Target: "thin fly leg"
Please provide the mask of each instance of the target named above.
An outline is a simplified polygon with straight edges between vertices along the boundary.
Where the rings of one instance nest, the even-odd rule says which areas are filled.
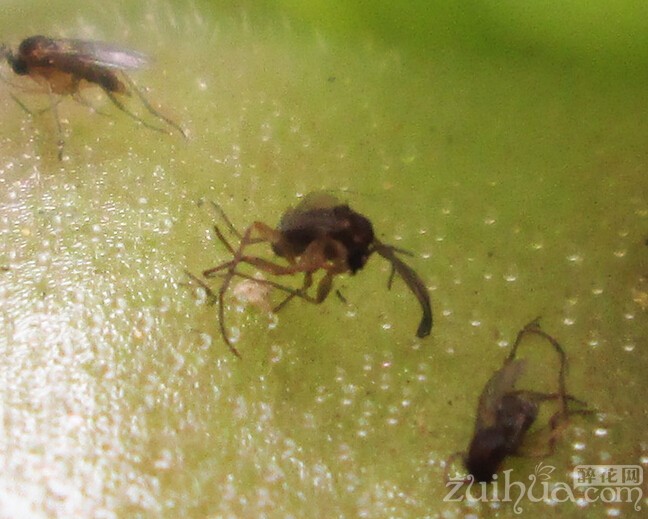
[[[104,89],[104,91],[113,104],[120,110],[126,114],[133,119],[137,121],[144,126],[154,131],[162,133],[168,133],[165,129],[158,127],[147,122],[131,111],[111,92]]]
[[[209,301],[208,304],[213,305],[217,300],[216,296],[209,286],[196,276],[189,271],[185,269],[184,271],[187,276],[196,284],[200,286],[206,293],[207,297]],[[191,285],[191,283],[186,283],[186,285]]]
[[[528,334],[534,334],[543,338],[549,342],[553,346],[559,357],[560,361],[560,365],[558,381],[558,385],[559,395],[563,395],[560,399],[561,412],[566,417],[568,413],[566,384],[565,379],[567,367],[567,359],[563,347],[558,343],[556,339],[545,332],[540,327],[538,317],[526,325],[518,334],[515,342],[507,359],[507,362],[511,361],[515,356],[519,345],[523,337]]]
[[[50,86],[48,85],[48,94],[50,103],[50,107],[55,121],[57,132],[58,161],[62,161],[63,157],[64,147],[64,138],[63,131],[58,111],[58,105],[60,101],[56,100]]]
[[[156,110],[142,93],[134,82],[127,74],[123,73],[122,75],[140,100],[145,108],[154,116],[168,125],[175,129],[187,140],[187,136],[185,130],[178,124],[171,119],[165,116]]]

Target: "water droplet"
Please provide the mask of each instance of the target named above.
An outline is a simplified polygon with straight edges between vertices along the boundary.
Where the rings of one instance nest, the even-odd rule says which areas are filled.
[[[283,355],[283,350],[280,345],[274,344],[270,347],[271,358],[270,356],[270,361],[274,363],[278,363],[281,359]]]
[[[213,340],[212,336],[206,333],[200,333],[199,336],[201,340],[201,342],[199,346],[201,349],[206,350],[210,348],[213,342]]]
[[[416,160],[417,156],[414,154],[409,154],[401,157],[401,161],[405,164],[410,164]]]
[[[261,125],[261,138],[262,142],[266,142],[270,140],[272,136],[272,129],[270,124],[266,122]]]
[[[579,465],[583,464],[583,460],[581,456],[577,455],[573,455],[570,457],[572,465]]]
[[[232,327],[230,330],[229,338],[231,343],[235,344],[236,342],[237,344],[241,337],[241,332],[240,328],[236,327]]]

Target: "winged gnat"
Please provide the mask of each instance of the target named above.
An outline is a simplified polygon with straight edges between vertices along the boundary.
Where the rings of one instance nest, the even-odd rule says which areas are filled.
[[[74,39],[56,39],[38,35],[23,39],[15,53],[4,45],[0,47],[0,57],[7,60],[15,74],[29,77],[41,86],[50,99],[50,109],[54,115],[57,126],[59,141],[59,159],[62,159],[63,143],[62,130],[56,107],[58,103],[53,96],[58,95],[62,96],[69,95],[84,105],[91,105],[81,95],[81,89],[94,85],[99,86],[116,107],[130,117],[150,129],[161,132],[168,132],[163,128],[149,123],[126,106],[116,95],[129,96],[134,92],[144,107],[150,114],[177,131],[186,138],[184,130],[175,122],[157,111],[149,102],[125,71],[140,69],[149,64],[150,60],[145,54],[109,43]]]
[[[506,457],[519,454],[527,433],[537,419],[541,404],[548,401],[556,401],[559,407],[547,424],[550,430],[548,445],[549,455],[553,452],[561,429],[567,422],[571,415],[580,414],[585,415],[591,413],[586,403],[567,393],[565,378],[567,358],[564,350],[555,338],[541,330],[537,319],[527,324],[518,334],[509,354],[502,366],[489,379],[479,397],[474,431],[467,452],[464,456],[464,465],[474,479],[481,482],[491,481]],[[524,337],[535,335],[543,338],[552,345],[559,359],[557,391],[548,393],[525,389],[517,389],[516,385],[525,367],[525,360],[516,359],[517,351]],[[568,403],[576,404],[579,408],[570,407]]]
[[[397,256],[402,250],[382,243],[376,237],[370,220],[327,193],[315,192],[306,195],[300,203],[284,212],[275,228],[259,221],[252,222],[242,234],[237,231],[220,207],[214,204],[219,215],[239,241],[238,247],[231,244],[217,225],[213,228],[218,239],[232,255],[231,259],[203,272],[205,278],[221,277],[222,283],[216,296],[208,289],[212,301],[218,302],[218,319],[223,339],[235,355],[240,356],[229,340],[224,322],[224,297],[234,276],[270,286],[284,292],[286,296],[272,311],[277,312],[295,297],[314,304],[321,304],[332,290],[334,277],[340,274],[355,274],[364,267],[370,256],[375,252],[390,262],[394,273],[398,273],[418,300],[423,313],[416,335],[422,338],[430,334],[432,323],[432,308],[427,288],[417,273]],[[272,276],[284,276],[303,275],[302,287],[296,289],[283,285],[271,279],[259,280],[238,269],[244,263]],[[285,260],[285,264],[248,253],[248,247],[267,242],[276,256]],[[324,272],[313,295],[308,291],[314,282],[314,274]],[[207,288],[203,282],[199,282],[200,287]]]

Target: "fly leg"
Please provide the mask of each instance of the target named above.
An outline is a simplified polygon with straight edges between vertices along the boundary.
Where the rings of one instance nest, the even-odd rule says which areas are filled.
[[[91,102],[81,95],[80,90],[71,95],[73,99],[80,104],[90,109],[92,112],[105,117],[110,117],[110,114],[102,111],[93,106]]]
[[[50,103],[49,109],[51,109],[55,122],[57,131],[58,160],[62,161],[63,157],[64,147],[64,137],[61,123],[57,108],[60,101],[60,97],[58,103],[54,96],[51,87],[48,82],[48,95]]]
[[[213,277],[214,274],[222,270],[227,270],[218,293],[218,315],[221,334],[231,351],[240,358],[239,352],[232,345],[227,334],[225,323],[224,310],[224,298],[233,277],[236,273],[235,269],[239,263],[244,262],[257,266],[261,269],[272,273],[273,269],[280,266],[259,258],[248,258],[243,255],[243,251],[249,244],[258,242],[253,236],[253,232],[258,233],[260,241],[271,241],[277,238],[277,232],[262,222],[255,222],[247,228],[240,242],[238,250],[234,251],[234,258],[230,261],[216,267],[203,272],[204,277]],[[227,245],[229,250],[233,252],[233,248],[228,244],[219,228],[215,227],[218,237]],[[258,262],[252,261],[256,259],[260,260]]]
[[[347,271],[347,252],[344,246],[336,240],[330,239],[311,242],[295,265],[297,272],[304,272],[304,281],[300,290],[287,296],[273,311],[278,312],[293,298],[297,296],[313,304],[321,304],[328,296],[332,288],[334,275]],[[315,297],[309,296],[306,291],[312,286],[312,275],[319,269],[325,270],[325,274],[317,285]],[[324,251],[328,251],[332,259],[328,259]]]
[[[527,390],[516,390],[509,393],[511,395],[515,395],[527,401],[538,405],[544,401],[553,400],[558,400],[561,402],[572,402],[577,405],[586,407],[582,409],[569,409],[565,412],[562,408],[552,415],[547,425],[533,434],[537,434],[544,430],[549,429],[546,450],[542,451],[527,452],[523,454],[530,457],[546,457],[554,454],[555,450],[555,446],[563,431],[568,424],[569,415],[588,415],[594,412],[587,408],[587,403],[569,394],[555,393],[546,393]]]
[[[165,129],[158,127],[147,122],[130,110],[116,97],[114,93],[108,90],[104,89],[104,91],[112,103],[120,110],[136,121],[138,122],[147,128],[162,133],[168,133]]]
[[[181,126],[169,118],[160,113],[154,108],[136,85],[134,81],[126,74],[122,73],[123,76],[133,92],[134,92],[140,100],[142,104],[150,114],[162,121],[176,130],[187,140],[187,134]]]
[[[519,345],[526,334],[533,334],[541,337],[548,341],[555,349],[560,359],[560,365],[558,379],[558,394],[561,395],[560,402],[561,412],[566,416],[568,411],[567,406],[567,396],[565,378],[567,367],[567,359],[564,350],[557,340],[542,330],[539,325],[539,318],[536,318],[525,326],[517,335],[516,340],[506,361],[509,362],[513,360],[516,354]]]

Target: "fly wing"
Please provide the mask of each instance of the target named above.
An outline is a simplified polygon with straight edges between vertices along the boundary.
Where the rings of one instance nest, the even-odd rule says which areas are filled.
[[[504,363],[505,365],[493,374],[487,383],[482,392],[479,399],[475,429],[476,432],[495,425],[496,421],[497,411],[505,394],[513,391],[516,383],[523,371],[525,364],[524,360],[515,360]]]
[[[299,231],[307,229],[323,233],[329,232],[335,230],[339,224],[338,220],[334,214],[333,209],[341,204],[336,198],[328,193],[321,191],[308,193],[295,207],[290,208],[284,212],[277,228],[283,232]]]
[[[126,70],[133,70],[142,68],[146,66],[150,63],[150,59],[144,54],[140,52],[104,42],[85,42],[91,52],[85,54],[85,59],[89,59],[94,63],[111,68]]]
[[[109,43],[74,39],[52,39],[47,41],[48,45],[40,45],[38,51],[39,59],[47,60],[52,66],[67,65],[73,62],[79,62],[91,65],[95,65],[122,70],[132,70],[141,68],[147,65],[150,61],[145,54]]]
[[[320,209],[330,209],[341,204],[338,199],[329,193],[322,191],[316,191],[307,194],[293,210],[294,211],[302,212]]]

